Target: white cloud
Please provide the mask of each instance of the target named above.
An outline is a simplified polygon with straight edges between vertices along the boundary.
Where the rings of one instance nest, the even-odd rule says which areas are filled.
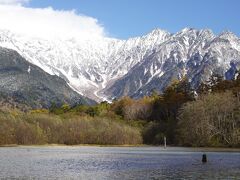
[[[32,8],[24,7],[20,5],[0,5],[0,29],[6,29],[19,34],[24,34],[35,37],[52,38],[56,37],[69,38],[73,37],[86,38],[90,38],[106,36],[105,35],[103,26],[99,24],[97,19],[90,17],[82,15],[77,14],[74,10],[69,11],[61,10],[55,10],[51,7],[45,8]]]
[[[31,0],[0,0],[0,4],[23,4],[28,2]]]

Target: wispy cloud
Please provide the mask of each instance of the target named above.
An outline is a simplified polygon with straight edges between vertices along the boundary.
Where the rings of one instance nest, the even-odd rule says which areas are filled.
[[[68,11],[64,10],[56,10],[50,7],[46,8],[34,8],[24,7],[20,4],[28,0],[7,0],[9,1],[0,0],[0,4],[4,2],[8,2],[7,5],[0,5],[0,29],[6,29],[16,33],[29,35],[30,36],[49,38],[57,37],[68,38],[74,37],[85,38],[89,38],[100,37],[105,36],[105,31],[103,26],[99,24],[98,20],[94,18],[79,14],[73,10]]]
[[[30,1],[31,0],[0,0],[0,4],[18,4],[18,5],[26,3]]]

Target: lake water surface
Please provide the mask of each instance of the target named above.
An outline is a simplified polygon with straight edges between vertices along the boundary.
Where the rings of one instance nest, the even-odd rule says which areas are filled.
[[[201,162],[201,158],[204,151],[202,149],[180,148],[174,148],[172,147],[165,149],[158,147],[92,147],[78,146],[74,147],[62,146],[51,146],[47,147],[18,147],[0,148],[0,179],[102,179],[187,179],[240,179],[240,152],[207,152],[208,161],[205,165]]]

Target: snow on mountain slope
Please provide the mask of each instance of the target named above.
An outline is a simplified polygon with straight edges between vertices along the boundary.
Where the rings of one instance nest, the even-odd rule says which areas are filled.
[[[95,104],[95,102],[78,94],[69,87],[63,79],[56,76],[52,76],[47,73],[37,66],[32,64],[27,61],[15,51],[10,49],[0,47],[0,96],[1,102],[4,102],[4,104],[16,107],[23,109],[27,108],[50,108],[53,104],[58,105],[62,105],[63,103],[67,103],[73,106],[77,104],[86,104],[90,105]]]
[[[121,40],[109,38],[103,38],[83,40],[77,38],[65,39],[56,39],[52,40],[42,39],[17,34],[4,30],[0,30],[0,46],[6,47],[17,51],[30,62],[40,67],[50,74],[55,74],[66,80],[70,86],[81,94],[97,100],[110,99],[127,95],[137,97],[147,94],[153,89],[161,91],[170,83],[173,78],[181,79],[184,76],[188,76],[195,87],[201,81],[208,78],[212,71],[220,71],[223,75],[230,67],[230,62],[234,61],[237,65],[240,61],[240,39],[230,32],[225,32],[217,36],[207,29],[201,30],[186,28],[175,34],[171,34],[163,30],[157,29],[146,35],[141,37],[132,38],[128,40]]]
[[[150,94],[153,90],[162,91],[175,79],[181,79],[186,76],[191,82],[192,88],[197,88],[200,82],[208,80],[212,73],[217,73],[223,76],[232,67],[231,64],[235,64],[239,70],[240,64],[240,53],[239,51],[240,43],[239,39],[233,34],[229,32],[225,32],[216,37],[210,30],[198,30],[185,28],[180,32],[172,36],[163,43],[156,47],[152,54],[146,56],[142,62],[137,64],[124,76],[113,84],[102,91],[105,94],[112,98],[116,98],[124,96],[129,96],[137,98]]]
[[[16,50],[17,51],[30,62],[40,67],[50,74],[55,74],[65,79],[69,84],[69,85],[80,93],[94,99],[98,98],[97,92],[102,89],[105,88],[110,81],[123,76],[138,62],[142,60],[144,56],[152,50],[154,46],[162,43],[170,34],[166,32],[158,29],[145,36],[131,39],[126,41],[107,38],[83,40],[75,38],[64,40],[58,39],[52,40],[40,39],[12,33],[6,30],[0,31],[0,46]]]

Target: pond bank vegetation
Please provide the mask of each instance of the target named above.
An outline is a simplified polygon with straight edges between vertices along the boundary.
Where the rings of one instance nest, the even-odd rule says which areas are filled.
[[[137,145],[141,144],[156,145],[162,145],[165,136],[167,139],[167,144],[177,146],[210,147],[240,147],[240,76],[233,80],[225,80],[214,74],[206,84],[201,84],[197,91],[193,91],[185,77],[182,81],[175,81],[160,94],[156,91],[153,91],[152,95],[136,100],[129,97],[124,97],[111,103],[103,102],[94,106],[78,105],[71,107],[67,104],[63,104],[60,106],[53,105],[50,109],[37,109],[24,112],[17,108],[8,107],[2,103],[0,109],[0,145],[11,144],[23,145],[46,144],[56,144],[75,145],[79,144],[100,145]]]

